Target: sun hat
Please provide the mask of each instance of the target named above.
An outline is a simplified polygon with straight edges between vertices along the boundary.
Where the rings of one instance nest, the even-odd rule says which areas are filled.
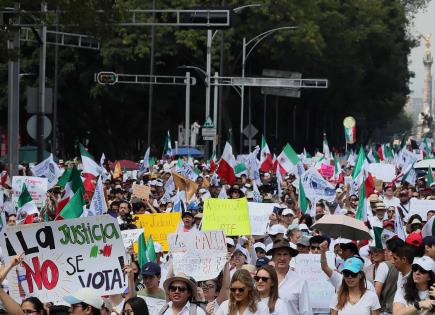
[[[63,298],[66,302],[72,305],[72,304],[85,303],[95,308],[100,310],[102,308],[103,304],[104,303],[102,298],[96,293],[94,289],[88,288],[83,288],[73,293],[75,294],[64,296]]]
[[[289,241],[284,239],[279,239],[273,243],[273,245],[271,249],[267,251],[266,255],[273,255],[274,252],[279,249],[287,249],[292,257],[296,257],[299,253],[296,245]]]
[[[195,281],[190,277],[183,273],[178,273],[174,276],[169,278],[164,281],[163,286],[166,292],[170,291],[169,290],[169,286],[174,282],[177,281],[181,281],[187,284],[190,288],[191,293],[193,298],[196,299],[197,286],[196,285]]]

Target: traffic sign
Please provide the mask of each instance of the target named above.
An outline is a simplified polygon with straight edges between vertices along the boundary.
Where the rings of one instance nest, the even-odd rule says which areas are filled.
[[[99,72],[97,75],[96,79],[99,84],[106,85],[113,85],[118,82],[118,77],[116,73],[112,72]]]
[[[26,128],[29,135],[32,139],[37,140],[37,115],[34,115],[30,117],[30,118],[27,122],[27,128]],[[44,123],[43,138],[46,139],[50,134],[52,130],[52,125],[50,120],[47,116],[43,116]]]
[[[252,124],[248,124],[243,131],[243,134],[248,138],[253,138],[258,133],[258,129],[254,126]]]
[[[211,118],[209,117],[208,116],[203,126],[203,128],[215,128],[215,126]]]

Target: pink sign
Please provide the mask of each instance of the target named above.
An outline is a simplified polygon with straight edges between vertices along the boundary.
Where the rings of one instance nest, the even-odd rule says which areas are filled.
[[[333,165],[326,164],[322,164],[320,170],[320,172],[323,177],[327,179],[331,178],[334,174],[334,171],[335,169]]]

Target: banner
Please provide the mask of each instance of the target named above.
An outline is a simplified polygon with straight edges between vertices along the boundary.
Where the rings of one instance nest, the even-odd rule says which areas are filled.
[[[331,300],[335,293],[334,287],[328,282],[327,277],[321,269],[320,258],[320,254],[300,254],[294,258],[295,262],[294,264],[296,272],[307,282],[311,305],[313,309],[313,313],[325,313],[329,314],[330,308],[329,308]],[[331,252],[326,252],[328,264],[331,269],[335,269],[334,258],[334,254]]]
[[[411,198],[410,201],[409,213],[405,219],[406,220],[411,216],[414,214],[419,214],[424,222],[427,220],[427,213],[430,209],[431,210],[435,211],[435,200],[422,200],[414,198]]]
[[[48,184],[48,189],[50,189],[56,185],[59,177],[61,175],[61,171],[56,163],[53,159],[53,155],[51,153],[50,156],[46,159],[40,163],[31,168],[32,173],[36,176],[39,177],[43,177],[47,178]]]
[[[223,230],[226,236],[251,235],[249,218],[247,200],[246,198],[234,199],[225,199],[209,198],[204,203],[204,209],[202,223],[202,231],[219,230]]]
[[[137,241],[139,237],[144,231],[143,229],[132,229],[130,230],[125,230],[121,231],[122,236],[123,240],[124,247],[127,249]]]
[[[18,200],[21,193],[23,184],[25,183],[28,190],[37,207],[41,208],[45,205],[47,189],[48,189],[48,179],[46,178],[26,176],[14,176],[12,179],[12,202],[15,207],[17,206]]]
[[[63,304],[63,296],[70,294],[84,287],[90,287],[100,295],[107,295],[123,293],[127,285],[127,281],[122,270],[125,262],[125,252],[119,227],[118,222],[109,215],[49,222],[36,224],[9,226],[3,229],[0,243],[6,262],[16,255],[25,254],[23,262],[8,274],[8,282],[11,296],[20,303],[23,298],[30,296],[38,297],[41,301]]]
[[[315,200],[323,199],[330,202],[334,201],[336,196],[335,187],[330,183],[322,177],[322,175],[317,172],[312,166],[303,174],[301,178],[306,197],[314,203]]]
[[[275,207],[280,207],[280,205],[275,203],[262,203],[248,202],[249,220],[250,221],[251,235],[266,235],[269,225],[269,217]]]
[[[168,235],[168,241],[171,254],[172,252],[174,273],[176,274],[180,272],[193,277],[197,281],[203,281],[216,278],[224,267],[226,262],[227,250],[225,238],[223,231],[211,231],[199,232],[181,233],[176,233]]]
[[[149,235],[151,235],[154,242],[158,242],[162,245],[163,251],[168,251],[167,235],[175,232],[180,221],[181,217],[181,213],[177,212],[178,213],[160,213],[146,214],[134,215],[137,219],[134,224],[139,228],[143,228],[145,235],[145,240],[148,240]]]
[[[370,163],[368,166],[368,170],[376,179],[381,180],[388,183],[392,181],[396,176],[395,169],[395,165],[382,163]]]

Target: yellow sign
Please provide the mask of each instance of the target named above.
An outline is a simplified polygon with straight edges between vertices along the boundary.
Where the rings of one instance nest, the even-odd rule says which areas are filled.
[[[148,240],[149,235],[153,236],[152,237],[153,241],[160,243],[163,247],[163,251],[168,251],[167,235],[176,232],[177,227],[180,221],[181,213],[157,213],[153,214],[144,214],[136,215],[137,219],[135,222],[136,228],[143,228],[145,235],[145,240]]]
[[[222,199],[208,198],[204,204],[204,210],[202,222],[202,231],[219,230],[223,230],[226,235],[230,236],[245,235],[251,235],[247,200],[246,198],[234,199]]]

